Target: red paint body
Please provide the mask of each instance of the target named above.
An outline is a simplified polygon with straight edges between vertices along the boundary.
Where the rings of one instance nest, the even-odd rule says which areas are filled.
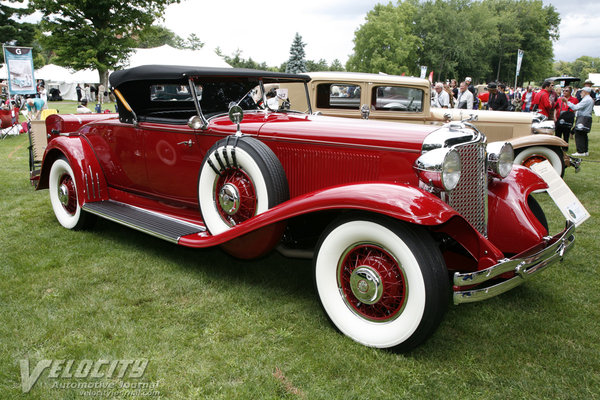
[[[438,197],[419,188],[419,181],[413,169],[414,162],[421,154],[424,137],[440,127],[334,118],[290,113],[268,113],[260,111],[246,113],[240,127],[243,133],[258,138],[271,148],[282,164],[289,183],[290,196],[289,200],[222,233],[214,236],[207,232],[180,237],[179,245],[201,248],[228,243],[233,244],[267,242],[281,232],[281,223],[291,218],[325,210],[359,210],[383,214],[393,218],[428,227],[433,232],[444,232],[465,248],[473,258],[445,255],[449,270],[482,269],[494,264],[507,255],[520,252],[539,243],[547,233],[527,206],[527,196],[534,190],[545,187],[545,183],[534,173],[522,167],[514,167],[512,174],[502,181],[494,179],[489,184],[488,238],[481,235],[455,211]],[[67,157],[75,173],[80,203],[110,199],[154,211],[203,226],[198,204],[198,181],[201,162],[209,148],[218,140],[235,133],[237,127],[225,116],[211,119],[207,130],[195,131],[184,124],[179,125],[142,122],[136,126],[120,122],[115,115],[51,115],[47,121],[47,131],[53,135],[47,147],[38,189],[47,188],[48,174],[52,162],[61,154]],[[94,190],[90,189],[90,176],[95,180]]]

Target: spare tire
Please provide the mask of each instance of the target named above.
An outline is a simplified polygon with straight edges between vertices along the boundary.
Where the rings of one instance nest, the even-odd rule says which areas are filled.
[[[271,149],[262,142],[254,138],[245,136],[239,137],[231,136],[216,142],[208,151],[201,165],[198,188],[200,209],[205,225],[211,234],[217,235],[289,199],[289,192],[287,179],[281,163]]]

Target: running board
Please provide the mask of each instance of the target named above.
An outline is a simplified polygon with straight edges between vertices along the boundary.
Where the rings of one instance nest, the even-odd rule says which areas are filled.
[[[110,200],[106,201],[86,203],[81,208],[88,212],[148,234],[173,243],[178,243],[179,239],[183,236],[206,231],[204,226],[189,223],[158,213]]]

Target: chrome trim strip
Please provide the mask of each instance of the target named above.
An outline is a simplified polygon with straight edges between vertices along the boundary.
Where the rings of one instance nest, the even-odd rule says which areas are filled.
[[[562,259],[564,255],[572,248],[575,238],[575,226],[573,222],[567,220],[567,225],[564,231],[552,237],[546,239],[547,247],[533,254],[522,253],[510,259],[503,260],[499,263],[484,270],[467,273],[454,273],[454,286],[470,286],[485,282],[504,273],[511,272],[515,273],[514,277],[489,287],[477,288],[454,292],[453,296],[454,304],[474,302],[485,300],[505,292],[521,284],[553,263]]]
[[[100,190],[99,177],[97,172],[96,175],[96,181],[98,197],[98,198],[102,197],[100,195]]]
[[[91,168],[92,167],[88,165],[89,170],[90,174],[91,184],[92,188],[92,192],[93,196],[91,197],[95,198],[96,197],[95,193],[94,182],[93,173]]]
[[[84,171],[84,178],[86,189],[86,196],[89,200],[90,199],[89,190],[87,175]]]

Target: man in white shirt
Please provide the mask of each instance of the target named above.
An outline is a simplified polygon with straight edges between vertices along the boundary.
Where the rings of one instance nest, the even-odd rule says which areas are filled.
[[[455,109],[472,109],[474,98],[472,93],[468,89],[468,84],[464,81],[460,83],[458,95],[455,104]]]
[[[444,90],[442,82],[438,82],[435,86],[434,90],[434,95],[432,99],[431,107],[444,108],[449,108],[450,104],[449,94]]]

